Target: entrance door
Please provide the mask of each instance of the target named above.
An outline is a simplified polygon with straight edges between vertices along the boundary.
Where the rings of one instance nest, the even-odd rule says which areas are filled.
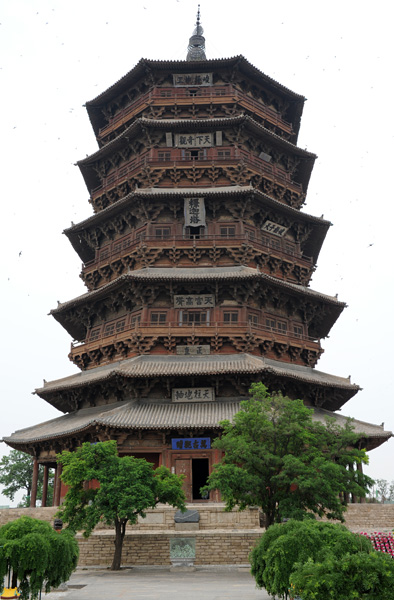
[[[202,496],[200,492],[200,488],[206,484],[209,473],[209,458],[197,458],[192,460],[192,494],[193,500],[205,500],[209,499],[209,494]]]
[[[209,499],[209,495],[206,497],[202,497],[199,489],[205,485],[209,474],[209,458],[198,458],[184,457],[175,459],[175,470],[176,474],[181,474],[185,475],[183,486],[187,502],[191,502],[205,500]]]
[[[191,459],[175,459],[175,473],[178,475],[184,475],[185,477],[183,481],[183,488],[186,498],[186,502],[192,502],[192,488],[191,465]]]

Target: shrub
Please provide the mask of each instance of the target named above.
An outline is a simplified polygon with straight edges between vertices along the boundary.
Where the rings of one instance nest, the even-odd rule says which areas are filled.
[[[358,552],[354,554],[346,554],[340,557],[330,554],[321,562],[309,558],[305,563],[298,563],[290,577],[291,587],[295,594],[302,595],[302,600],[353,600],[392,600],[394,592],[394,561],[388,556],[379,552]]]
[[[258,544],[252,551],[251,556],[252,574],[255,578],[258,587],[264,587],[270,595],[274,595],[285,598],[290,586],[290,576],[294,569],[296,563],[305,564],[308,560],[321,561],[329,556],[338,557],[359,552],[372,552],[371,542],[364,536],[354,534],[341,525],[312,520],[290,521],[285,523],[272,525],[263,535]]]
[[[78,545],[74,537],[67,531],[56,533],[49,523],[25,516],[8,523],[0,528],[0,581],[12,573],[12,587],[16,587],[18,580],[20,589],[24,598],[37,598],[41,588],[48,592],[51,587],[57,587],[69,578],[71,574],[76,567],[79,553]]]

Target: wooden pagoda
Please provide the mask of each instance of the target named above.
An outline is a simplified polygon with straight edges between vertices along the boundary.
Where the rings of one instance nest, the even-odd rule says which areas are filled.
[[[185,490],[189,502],[215,501],[218,497],[201,498],[199,490],[220,454],[210,446],[220,430],[220,420],[233,418],[253,381],[263,381],[271,390],[304,400],[319,420],[342,407],[360,388],[348,379],[324,373],[314,368],[322,352],[321,339],[327,336],[346,304],[308,287],[330,222],[301,212],[316,155],[296,146],[304,99],[258,70],[242,56],[226,59],[206,60],[202,28],[198,18],[185,61],[140,61],[127,75],[86,105],[99,150],[78,163],[89,192],[94,215],[64,231],[83,263],[81,276],[88,292],[56,307],[51,314],[73,336],[70,358],[81,371],[66,378],[47,383],[35,393],[65,414],[61,417],[14,433],[3,441],[35,457],[35,484],[39,467],[56,468],[54,504],[58,505],[63,494],[55,457],[60,450],[77,448],[81,443],[117,439],[120,454],[133,454],[186,475]],[[382,427],[354,421],[363,443],[371,450],[391,436]]]

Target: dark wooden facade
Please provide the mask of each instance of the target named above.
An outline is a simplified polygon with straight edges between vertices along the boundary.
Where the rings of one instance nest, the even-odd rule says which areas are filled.
[[[87,288],[86,294],[58,306],[51,314],[73,337],[69,358],[80,368],[80,374],[46,384],[36,393],[66,414],[61,418],[15,433],[4,441],[35,456],[37,465],[54,468],[56,452],[73,448],[85,441],[117,440],[120,453],[137,455],[185,474],[187,500],[205,502],[198,491],[219,456],[209,445],[220,431],[219,421],[234,416],[253,381],[262,381],[273,391],[279,390],[291,397],[302,397],[319,419],[339,408],[360,389],[347,379],[323,373],[314,368],[323,350],[321,344],[345,306],[335,298],[315,291],[308,286],[330,222],[302,212],[315,155],[296,146],[304,99],[262,73],[242,57],[210,61],[200,54],[200,59],[174,62],[141,60],[131,72],[86,106],[100,149],[78,163],[88,189],[94,215],[64,231],[83,262],[81,276]],[[371,449],[391,436],[383,428],[365,424],[363,442]],[[57,471],[55,505],[63,495]]]

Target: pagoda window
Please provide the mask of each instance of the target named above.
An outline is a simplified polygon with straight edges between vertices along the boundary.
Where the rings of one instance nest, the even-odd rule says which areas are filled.
[[[266,317],[265,322],[266,327],[271,330],[276,331],[283,333],[286,333],[288,328],[287,326],[287,322],[283,320],[277,319],[275,319],[271,317]]]
[[[189,227],[185,227],[185,238],[188,239],[199,239],[204,237],[205,231],[205,227],[201,226],[197,227],[193,227],[191,226]]]
[[[226,88],[216,88],[215,90],[215,94],[218,96],[222,96],[226,95]]]
[[[167,320],[167,312],[156,311],[152,312],[151,311],[150,320],[151,325],[158,325],[165,324]]]
[[[284,333],[288,332],[287,331],[287,323],[284,321],[282,321],[278,320],[276,325],[277,329],[277,331]]]
[[[248,316],[248,322],[252,325],[250,326],[255,326],[257,327],[259,323],[259,318],[257,314],[251,313]]]
[[[124,331],[125,327],[126,320],[127,319],[123,318],[116,321],[111,322],[106,324],[104,330],[104,336],[109,336]]]
[[[271,241],[270,239],[270,245],[273,249],[278,250],[282,249],[281,248],[281,244],[280,240],[276,239],[272,239]]]
[[[191,160],[205,160],[207,157],[207,150],[205,149],[199,150],[201,149],[193,149],[189,150],[182,150],[181,152],[182,160],[190,161]]]
[[[158,160],[163,161],[170,161],[171,159],[171,152],[169,151],[159,151],[158,154]]]
[[[116,321],[115,325],[115,329],[116,333],[117,333],[121,332],[125,330],[126,319],[124,318],[117,321]]]
[[[109,336],[114,334],[115,330],[115,323],[109,323],[105,325],[103,335],[105,336]]]
[[[245,232],[247,239],[254,240],[255,238],[255,231],[253,229],[249,229],[245,228]]]
[[[131,246],[132,240],[131,242],[131,237],[130,235],[125,238],[119,240],[113,244],[113,253],[115,254],[120,252],[121,250]]]
[[[89,336],[89,341],[93,341],[97,340],[100,336],[101,327],[98,327],[91,330]]]
[[[221,237],[230,238],[235,237],[236,229],[234,226],[221,226],[220,229],[220,235]]]
[[[205,325],[209,325],[210,319],[210,311],[208,310],[203,311],[199,310],[180,310],[179,313],[179,326],[185,325],[183,326],[192,325],[198,326]]]
[[[217,150],[217,157],[220,158],[231,158],[231,150]]]
[[[295,253],[295,244],[290,242],[287,242],[287,240],[284,244],[284,248],[285,252],[291,255],[294,255]]]
[[[226,324],[233,324],[238,323],[238,318],[239,316],[238,311],[224,311],[223,314],[223,322]]]
[[[170,238],[171,232],[171,228],[169,227],[156,227],[154,231],[155,238],[160,239],[166,239]]]
[[[141,320],[141,313],[131,314],[131,327],[134,328],[140,324]]]
[[[160,92],[160,96],[163,97],[172,97],[172,93],[173,94],[172,90],[161,90]]]
[[[304,329],[302,325],[298,324],[294,324],[293,327],[293,332],[294,336],[298,337],[302,337],[304,333]]]

